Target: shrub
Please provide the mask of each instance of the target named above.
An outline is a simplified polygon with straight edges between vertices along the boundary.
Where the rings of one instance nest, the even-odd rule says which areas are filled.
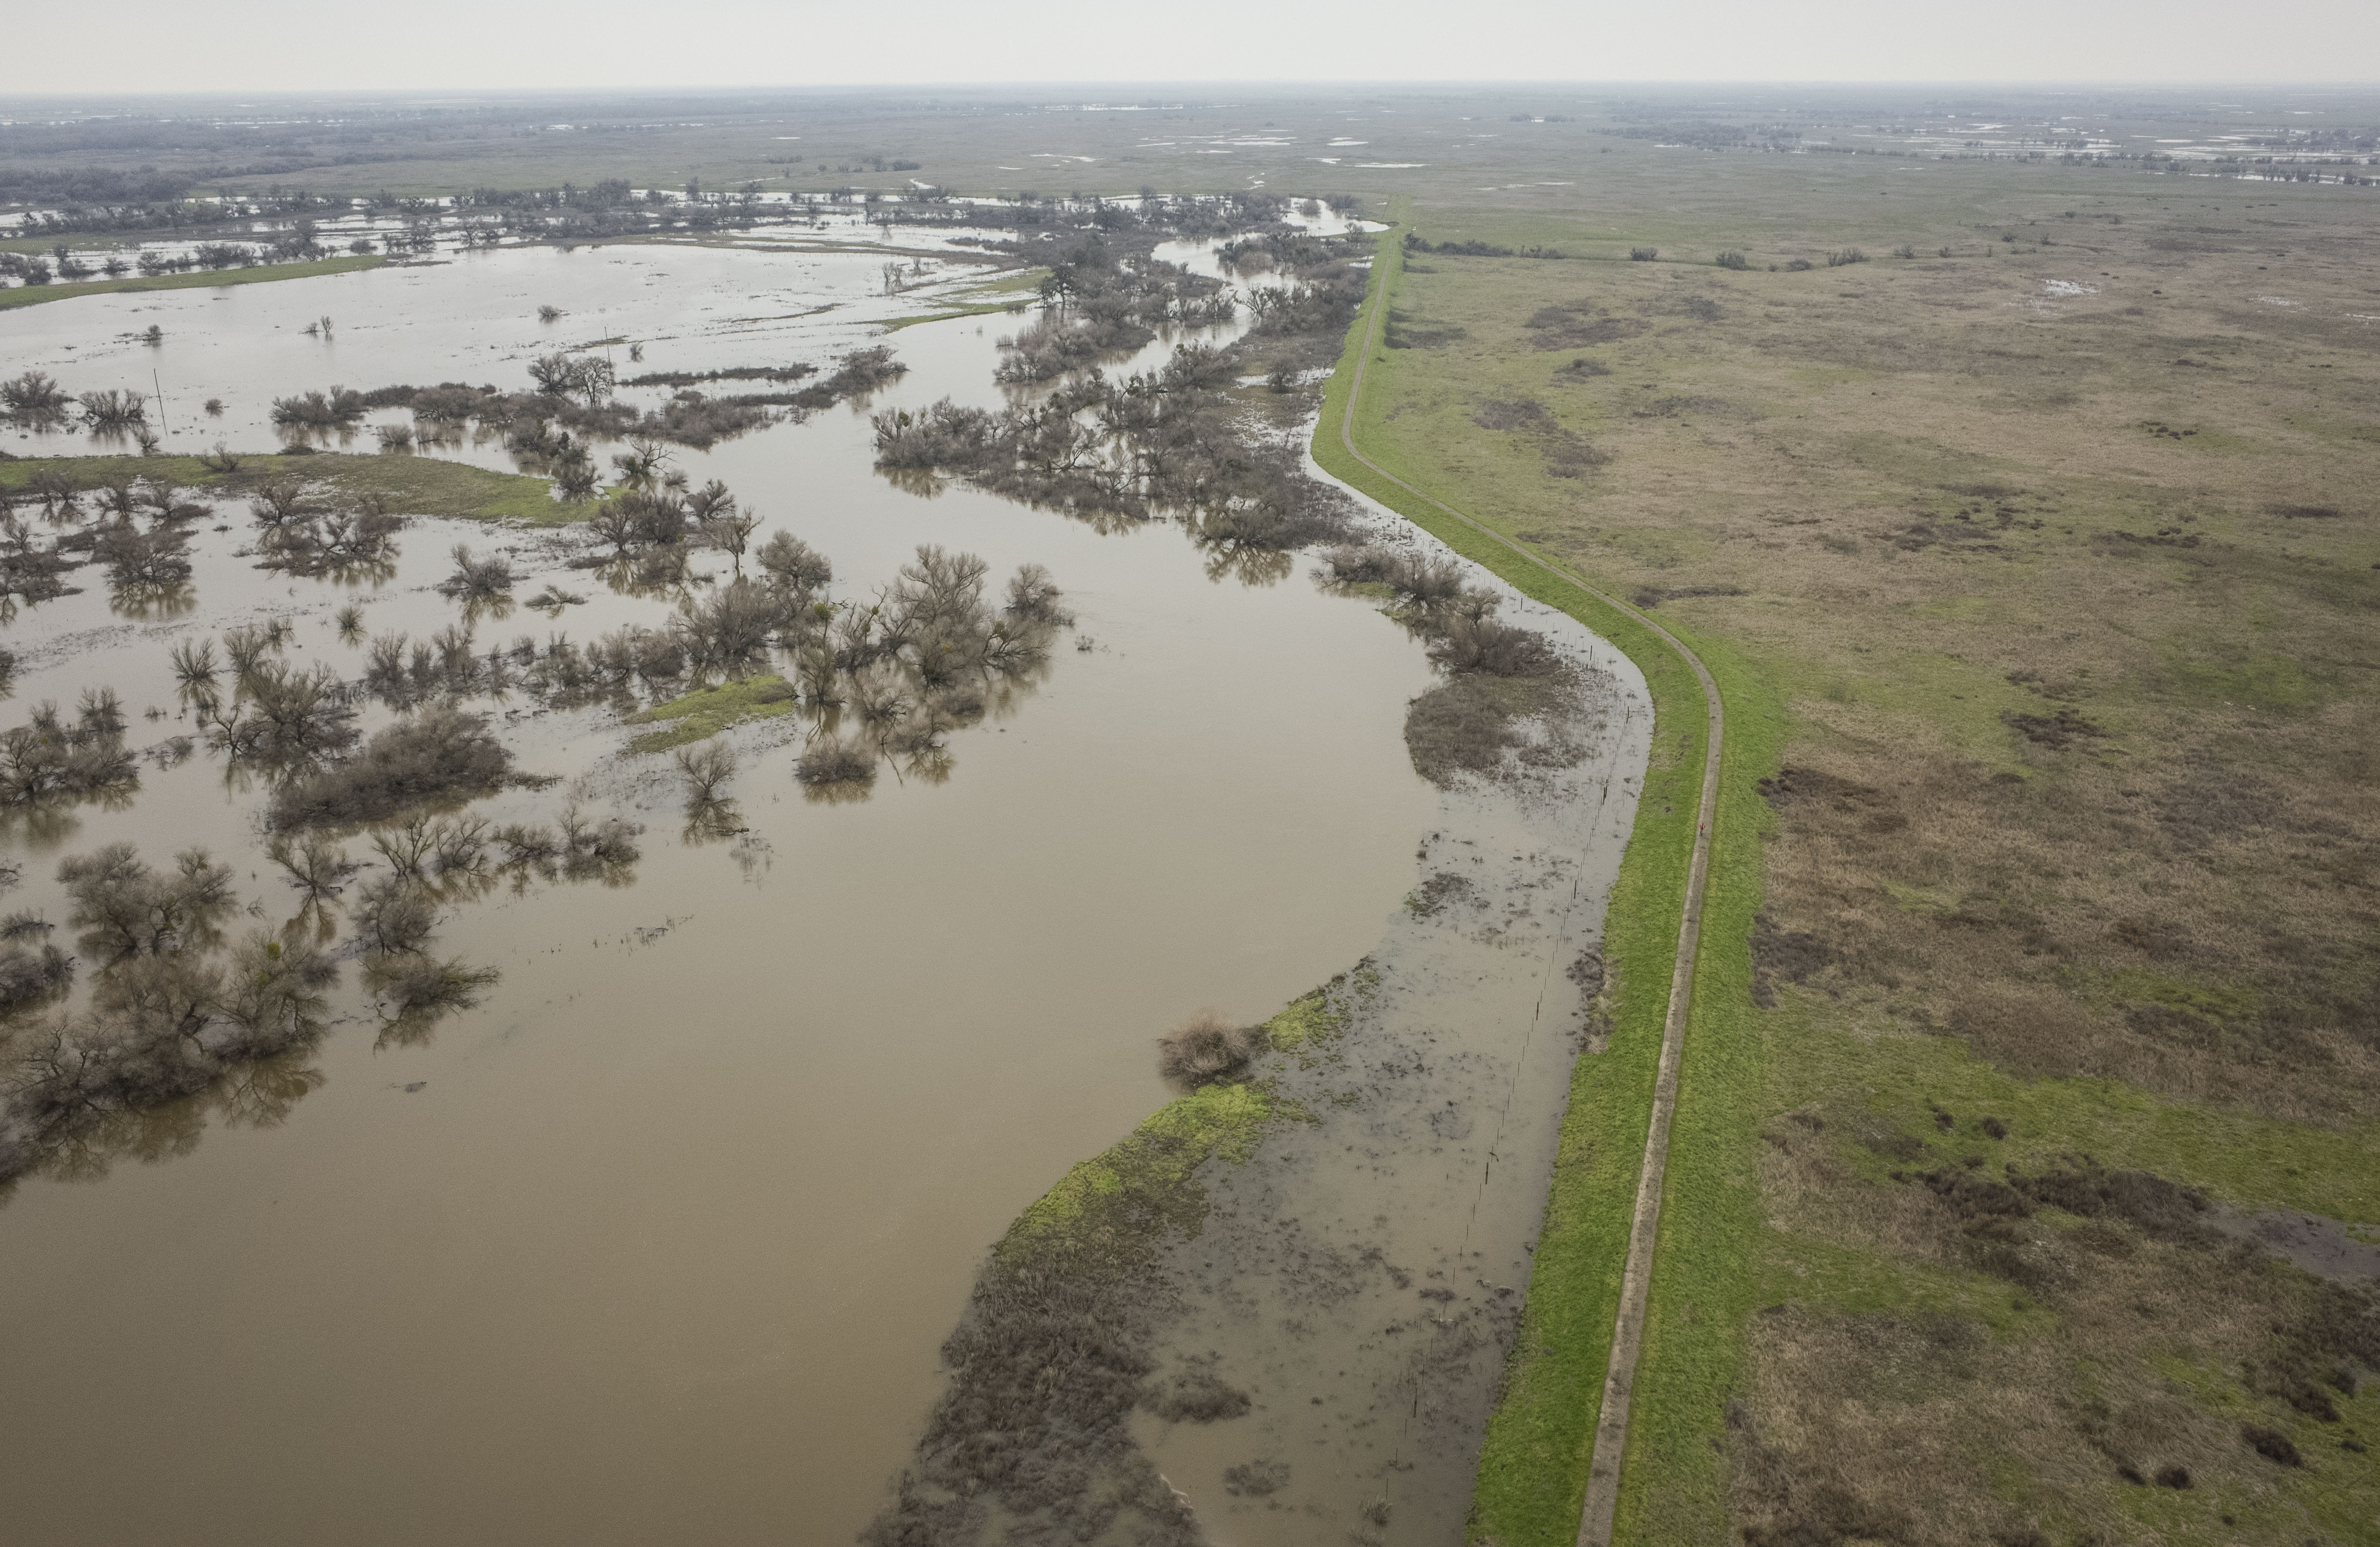
[[[1650,247],[1636,247],[1630,250],[1630,260],[1636,262],[1655,262],[1658,256],[1658,249]]]
[[[1152,1386],[1141,1400],[1144,1407],[1167,1422],[1209,1423],[1242,1417],[1252,1409],[1250,1394],[1232,1387],[1207,1370],[1196,1369],[1182,1372],[1167,1382]]]
[[[483,600],[508,592],[516,580],[506,558],[498,555],[476,559],[468,545],[457,544],[452,553],[456,567],[455,573],[437,586],[438,591],[451,598]]]
[[[10,1013],[51,998],[73,979],[74,959],[46,942],[36,950],[11,942],[0,946],[0,1013]]]
[[[1234,1025],[1214,1011],[1199,1012],[1159,1039],[1159,1067],[1163,1078],[1177,1084],[1195,1086],[1231,1077],[1242,1070],[1268,1043],[1264,1028]]]
[[[2279,1465],[2301,1468],[2304,1464],[2302,1456],[2289,1436],[2274,1429],[2256,1425],[2243,1425],[2240,1431],[2241,1441],[2259,1455]]]
[[[1748,270],[1751,266],[1746,255],[1740,251],[1730,250],[1719,252],[1715,260],[1716,265],[1725,269],[1739,271]]]
[[[0,410],[14,419],[31,420],[54,418],[64,414],[73,400],[48,373],[30,370],[16,377],[0,383]]]
[[[146,399],[138,393],[110,390],[81,395],[78,400],[87,421],[93,428],[104,430],[128,429],[146,420]]]
[[[1558,663],[1543,635],[1484,617],[1473,618],[1454,616],[1428,647],[1431,661],[1451,674],[1481,673],[1502,677],[1543,676],[1553,672]]]
[[[349,911],[357,940],[371,954],[383,955],[418,952],[432,934],[438,922],[435,902],[414,875],[393,874],[364,884]]]
[[[1867,255],[1860,249],[1854,247],[1850,249],[1828,252],[1826,261],[1828,267],[1839,267],[1868,262]]]
[[[272,800],[269,825],[283,832],[315,825],[345,825],[387,820],[411,806],[471,798],[500,789],[509,775],[512,757],[489,733],[486,720],[441,705],[382,729],[349,761],[285,785]]]
[[[876,758],[856,743],[831,737],[813,743],[801,755],[795,765],[795,777],[803,786],[818,788],[870,785],[876,775]]]
[[[1008,582],[1004,612],[1013,618],[1049,624],[1062,624],[1070,620],[1057,603],[1062,593],[1045,567],[1036,563],[1022,566]]]
[[[501,980],[495,968],[468,968],[458,959],[442,961],[417,951],[365,959],[364,981],[399,1022],[431,1022],[449,1013],[475,1006],[480,992]]]
[[[737,759],[732,748],[716,739],[676,749],[674,760],[686,788],[690,805],[709,805],[716,800],[718,789],[737,773]]]
[[[310,900],[336,896],[346,880],[355,874],[358,867],[348,859],[344,849],[327,838],[310,834],[297,840],[284,834],[275,836],[269,848],[270,858],[288,873],[290,883],[301,889]]]

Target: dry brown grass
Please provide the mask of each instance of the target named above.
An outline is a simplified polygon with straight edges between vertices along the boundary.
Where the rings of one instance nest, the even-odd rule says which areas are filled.
[[[2093,1152],[2119,1168],[2133,1092],[2265,1124],[2278,1188],[2294,1125],[2380,1132],[2380,333],[2348,317],[2380,311],[2362,252],[2380,205],[2256,190],[2274,225],[2211,221],[2198,203],[2247,204],[2237,187],[2190,202],[2100,177],[2082,194],[2044,172],[2037,191],[2004,178],[1939,235],[1965,256],[1803,272],[1432,258],[1396,292],[1405,338],[1375,377],[1386,434],[1421,480],[1748,662],[1791,719],[1755,952],[1760,1000],[1832,1037],[1932,1036],[2026,1079],[2110,1080]],[[2374,1471],[2338,1427],[2309,1417],[2322,1373],[2300,1329],[2323,1290],[2292,1268],[2047,1210],[1968,1216],[1926,1183],[1887,1174],[1917,1142],[1876,1115],[1925,1097],[1881,1065],[1794,1120],[1772,1112],[1762,1173],[1773,1306],[1755,1319],[1728,1434],[1733,1525],[1749,1546],[2318,1540],[2372,1499]],[[1556,477],[1536,450],[1554,428],[1610,456],[1584,478]],[[1795,238],[1844,246],[1850,199],[1788,216]],[[2242,1442],[2242,1425],[2294,1434],[2308,1467],[2282,1467]],[[1973,1176],[2065,1163],[2007,1144]],[[2024,231],[2020,256],[1985,256],[1973,225]],[[2327,1206],[2377,1224],[2366,1189]]]

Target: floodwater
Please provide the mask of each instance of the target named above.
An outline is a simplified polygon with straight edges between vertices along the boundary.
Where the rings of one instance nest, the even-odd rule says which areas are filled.
[[[1161,525],[1114,536],[961,489],[921,500],[874,476],[865,416],[839,408],[676,460],[735,493],[835,562],[839,596],[868,596],[923,542],[1050,568],[1077,620],[1039,678],[953,743],[947,783],[880,779],[864,803],[808,803],[790,776],[796,720],[738,729],[741,843],[682,842],[678,786],[664,759],[630,756],[614,711],[499,706],[500,731],[524,768],[567,781],[476,805],[492,819],[551,821],[566,801],[645,824],[632,883],[502,889],[452,910],[438,946],[504,977],[423,1045],[382,1045],[351,967],[314,1064],[322,1081],[268,1126],[164,1114],[150,1153],[84,1182],[29,1179],[0,1210],[0,1454],[9,1457],[8,1537],[50,1544],[844,1542],[880,1505],[937,1391],[937,1357],[987,1245],[1051,1181],[1165,1102],[1151,1040],[1202,1005],[1256,1020],[1373,949],[1416,879],[1415,850],[1443,816],[1401,745],[1402,705],[1431,680],[1418,646],[1366,606],[1293,579],[1265,589],[1210,579],[1184,535]],[[638,339],[648,371],[813,360],[874,339],[868,318],[924,311],[917,296],[879,297],[876,256],[626,245],[480,253],[442,265],[241,286],[84,298],[0,315],[10,370],[48,369],[74,392],[163,382],[173,449],[266,448],[270,398],[308,388],[455,379],[521,384],[527,359],[564,343]],[[523,598],[552,582],[592,598],[553,620],[525,609],[477,622],[480,645],[662,621],[665,602],[613,595],[540,534],[418,520],[393,579],[360,590],[254,570],[244,507],[225,505],[226,532],[199,530],[192,608],[171,616],[116,613],[95,568],[83,594],[19,612],[0,638],[19,658],[9,725],[38,701],[112,685],[131,711],[133,746],[185,733],[165,661],[169,645],[277,615],[296,620],[288,660],[362,668],[329,623],[337,603],[362,600],[369,631],[426,637],[461,614],[432,590],[455,542],[514,549]],[[191,843],[230,858],[261,922],[291,915],[297,899],[261,854],[261,798],[204,751],[171,770],[144,764],[138,800],[5,842],[26,877],[6,901],[64,918],[56,861],[121,839],[155,864]],[[869,407],[990,399],[998,314],[904,330],[890,340],[914,369]],[[73,436],[6,441],[21,455],[87,449]],[[155,322],[163,346],[121,341]]]

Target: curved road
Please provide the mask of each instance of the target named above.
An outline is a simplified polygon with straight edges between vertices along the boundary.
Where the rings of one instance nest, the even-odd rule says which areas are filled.
[[[1353,423],[1367,365],[1378,342],[1390,278],[1384,271],[1375,290],[1340,431],[1348,456],[1381,478],[1495,542],[1641,622],[1691,666],[1702,687],[1707,713],[1707,741],[1696,832],[1668,1003],[1655,1096],[1635,1200],[1622,1291],[1591,1457],[1587,1489],[1575,1547],[1611,1547],[1621,1461],[1625,1449],[1633,1384],[1640,1350],[1662,1196],[1667,1153],[1686,1026],[1718,787],[1724,723],[1720,695],[1712,676],[1691,649],[1647,615],[1569,570],[1396,477],[1363,455],[1353,439]],[[1401,227],[1383,235],[1383,244],[1400,238]]]

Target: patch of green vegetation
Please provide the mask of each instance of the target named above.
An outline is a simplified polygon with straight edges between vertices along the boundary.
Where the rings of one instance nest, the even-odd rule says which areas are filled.
[[[1617,1540],[1649,1542],[1725,1541],[1728,1532],[1724,1407],[1739,1383],[1747,1322],[1755,1302],[1752,1249],[1763,1231],[1755,1153],[1768,1059],[1753,996],[1750,938],[1762,896],[1764,846],[1775,820],[1756,788],[1780,763],[1788,717],[1773,686],[1725,643],[1679,631],[1717,680],[1726,711],[1726,737],[1688,1027],[1669,1153],[1660,1231],[1634,1387],[1615,1530]]]
[[[2235,645],[2186,653],[2178,650],[2169,653],[2163,674],[2163,685],[2176,694],[2190,699],[2272,711],[2303,709],[2317,699],[2316,686],[2299,661],[2282,653]]]
[[[707,738],[740,724],[789,713],[797,706],[795,688],[778,674],[762,674],[696,690],[628,717],[628,724],[664,724],[668,728],[635,737],[627,746],[631,752],[652,753]]]
[[[1205,1196],[1194,1175],[1209,1158],[1245,1164],[1276,1112],[1272,1094],[1262,1083],[1209,1084],[1168,1103],[1111,1149],[1072,1168],[1061,1181],[1020,1215],[995,1249],[996,1260],[1012,1261],[1023,1256],[1102,1259],[1137,1256],[1141,1243],[1124,1237],[1126,1232],[1152,1234],[1166,1224],[1187,1233],[1204,1214]]]
[[[440,458],[395,455],[320,454],[305,457],[261,457],[254,460],[355,497],[370,492],[383,495],[396,513],[481,520],[518,520],[537,525],[565,525],[585,518],[589,506],[554,501],[550,480],[530,475],[502,473]]]
[[[261,265],[253,268],[56,284],[0,289],[0,311],[84,296],[108,293],[217,287],[356,272],[379,267],[387,262],[385,255],[372,254],[325,259],[308,262]]]
[[[1921,1169],[1977,1152],[2034,1169],[2071,1154],[2089,1153],[2107,1165],[2152,1171],[2239,1207],[2294,1209],[2353,1222],[2380,1222],[2380,1185],[2369,1159],[2380,1147],[2380,1124],[2319,1127],[2165,1098],[2115,1081],[2093,1078],[2022,1078],[1973,1055],[1960,1040],[1902,1032],[1849,1030],[1835,1023],[1819,995],[1787,988],[1769,1017],[1769,1038],[1793,1054],[1773,1060],[1772,1108],[1791,1111],[1850,1090],[1865,1091],[1861,1109],[1922,1141],[1925,1154],[1904,1163]],[[1979,1135],[1978,1124],[1996,1117],[2009,1132],[2004,1141]],[[1956,1127],[1940,1132],[1925,1102],[1952,1114]],[[2233,1003],[2228,991],[2183,990],[2178,992],[2215,994],[2216,1003]]]
[[[1343,1029],[1347,1018],[1343,1009],[1334,1005],[1327,990],[1318,989],[1296,1000],[1265,1024],[1270,1046],[1279,1052],[1293,1051],[1331,1037]]]
[[[394,514],[483,520],[518,520],[540,525],[560,525],[584,518],[587,507],[558,503],[552,498],[550,480],[528,475],[500,473],[461,463],[420,457],[322,453],[305,456],[244,455],[236,473],[212,469],[197,457],[100,456],[8,459],[0,462],[0,488],[26,488],[39,469],[59,469],[86,488],[130,479],[164,479],[179,485],[231,494],[277,478],[296,478],[312,489],[352,500],[370,493],[383,497]]]
[[[1982,1322],[2000,1336],[2028,1335],[2053,1330],[2058,1319],[2036,1302],[2010,1295],[2008,1283],[1976,1273],[1941,1266],[1914,1267],[1876,1251],[1767,1232],[1761,1245],[1757,1298],[1773,1303],[1792,1300],[1843,1312],[1879,1310],[1942,1314]]]

